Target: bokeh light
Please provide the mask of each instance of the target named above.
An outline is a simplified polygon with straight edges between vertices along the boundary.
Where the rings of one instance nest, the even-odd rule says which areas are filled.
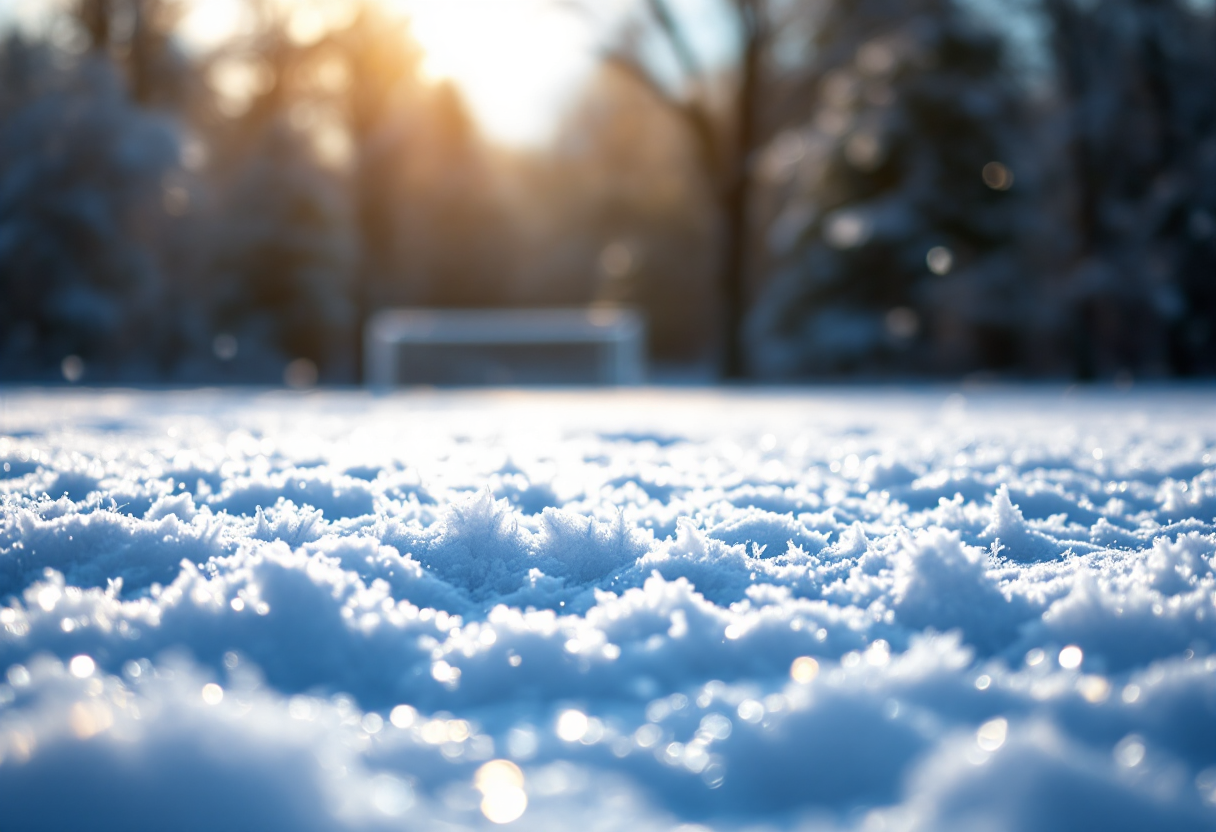
[[[1009,190],[1012,186],[1014,181],[1014,176],[1011,170],[1002,163],[993,161],[986,164],[982,170],[982,177],[985,184],[994,190],[1003,191]]]
[[[556,726],[556,734],[563,740],[567,742],[576,742],[582,739],[589,729],[589,718],[579,710],[570,709],[564,711],[559,715]]]
[[[504,759],[497,759],[486,763],[477,770],[474,777],[474,788],[482,794],[480,808],[485,817],[493,823],[502,824],[509,823],[518,819],[524,814],[528,803],[523,773],[515,763]]]
[[[96,666],[93,658],[87,655],[77,655],[70,660],[69,665],[69,670],[72,676],[80,679],[84,679],[92,676],[95,671]]]
[[[1073,645],[1068,645],[1061,650],[1058,657],[1058,661],[1060,666],[1065,669],[1075,669],[1081,666],[1083,659],[1083,652],[1080,647]]]
[[[814,680],[819,672],[819,664],[817,660],[809,656],[803,656],[795,659],[792,663],[790,673],[792,679],[801,684],[808,684]]]

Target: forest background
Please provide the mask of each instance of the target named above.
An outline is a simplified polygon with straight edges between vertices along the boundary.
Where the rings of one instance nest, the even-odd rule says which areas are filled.
[[[550,4],[587,34],[588,67],[540,139],[519,142],[496,137],[458,82],[434,73],[409,13],[386,0],[241,0],[243,26],[203,49],[182,35],[190,4],[182,0],[72,0],[43,6],[34,24],[9,13],[0,42],[0,381],[114,383],[358,383],[362,321],[381,308],[629,305],[645,313],[657,377],[696,379],[989,378],[1128,379],[1216,375],[1216,28],[1211,0],[648,0]],[[465,24],[482,41],[497,34],[474,15]]]

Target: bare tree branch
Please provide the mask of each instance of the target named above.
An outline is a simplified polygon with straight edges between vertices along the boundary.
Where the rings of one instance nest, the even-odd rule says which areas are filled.
[[[706,80],[699,61],[687,40],[682,29],[676,21],[666,0],[647,0],[647,6],[657,25],[664,35],[683,71],[688,82],[695,87],[702,86]]]
[[[716,180],[719,165],[717,129],[709,115],[698,100],[679,98],[661,84],[654,75],[633,56],[611,51],[603,54],[601,58],[605,65],[617,69],[643,87],[660,103],[683,121],[692,134],[702,163]]]
[[[686,30],[676,19],[667,0],[645,0],[650,19],[671,50],[683,75],[685,89],[682,95],[666,88],[636,53],[630,54],[619,50],[603,55],[606,65],[615,66],[642,85],[654,98],[685,123],[695,142],[700,164],[710,188],[714,191],[722,223],[718,242],[721,247],[718,281],[722,300],[722,338],[720,367],[723,378],[736,379],[746,375],[742,341],[742,328],[747,299],[748,225],[752,161],[759,136],[758,113],[763,84],[762,73],[771,30],[768,25],[765,0],[730,0],[737,15],[741,51],[733,111],[724,119],[716,118],[708,103],[708,80],[700,60],[689,42]]]

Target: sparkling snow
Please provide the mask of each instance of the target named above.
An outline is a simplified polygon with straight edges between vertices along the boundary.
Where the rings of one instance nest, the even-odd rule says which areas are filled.
[[[9,830],[332,830],[525,828],[539,830],[801,829],[860,830],[1211,830],[1216,824],[1216,394],[1208,388],[1123,392],[1040,389],[985,391],[444,393],[380,396],[362,393],[8,392],[0,395],[0,815]]]

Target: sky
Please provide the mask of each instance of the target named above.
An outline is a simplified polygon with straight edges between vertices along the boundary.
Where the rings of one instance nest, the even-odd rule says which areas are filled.
[[[424,70],[437,78],[451,78],[461,86],[472,109],[489,133],[502,141],[526,144],[541,141],[552,127],[554,119],[594,67],[598,31],[594,20],[548,0],[406,0],[396,3],[412,15],[414,32],[426,52]]]

